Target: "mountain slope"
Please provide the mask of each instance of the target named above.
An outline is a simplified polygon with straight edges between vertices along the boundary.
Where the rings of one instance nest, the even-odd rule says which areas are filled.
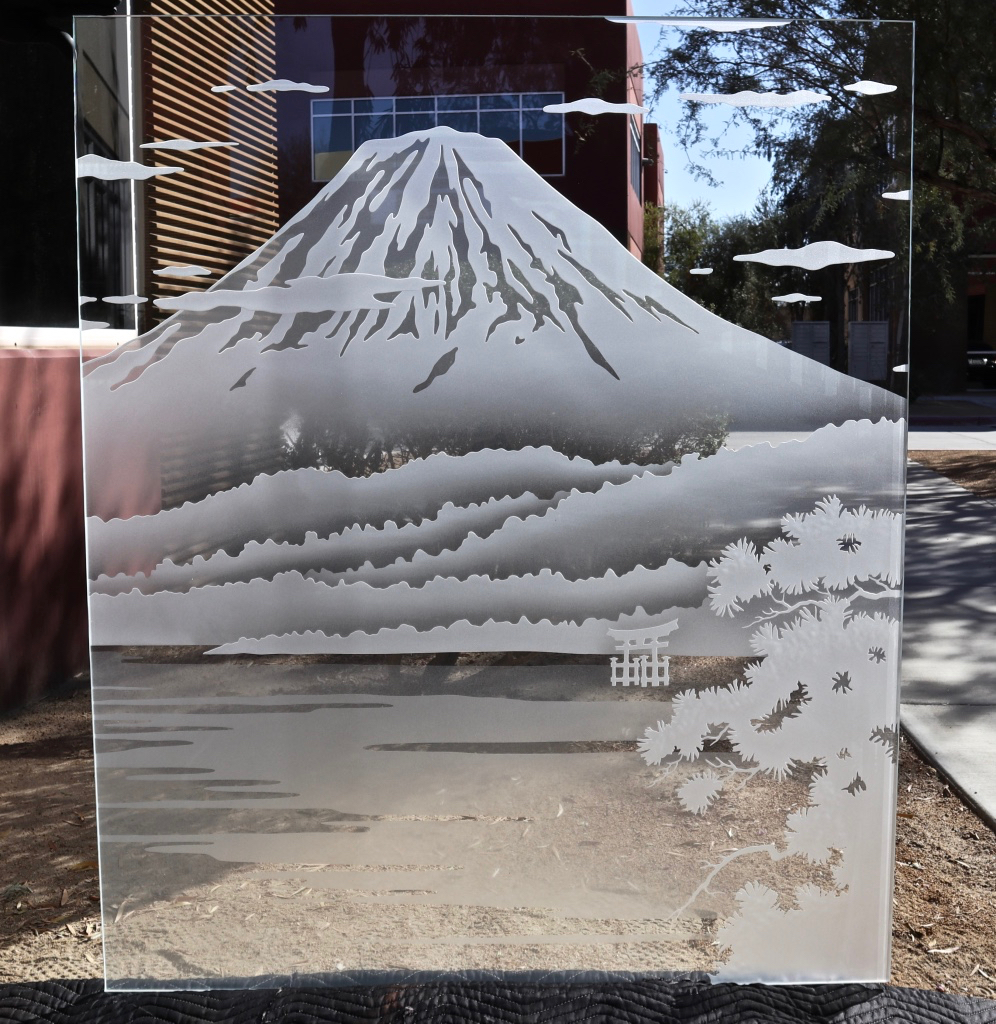
[[[902,412],[897,397],[803,358],[709,314],[642,265],[598,224],[574,207],[498,140],[440,129],[364,144],[331,183],[265,245],[210,289],[169,300],[176,313],[147,335],[86,366],[85,394],[88,441],[108,456],[88,469],[93,511],[105,518],[122,510],[113,497],[115,474],[151,475],[160,458],[170,458],[181,434],[192,473],[218,449],[237,449],[247,435],[277,437],[281,430],[317,427],[358,446],[369,438],[460,438],[481,449],[513,431],[524,445],[591,437],[606,441],[679,426],[710,412],[728,416],[736,428],[780,425],[809,428],[860,417],[896,419]],[[203,438],[203,454],[190,439]]]

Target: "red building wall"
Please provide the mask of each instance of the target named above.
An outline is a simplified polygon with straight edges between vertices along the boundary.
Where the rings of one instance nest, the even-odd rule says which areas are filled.
[[[87,631],[79,365],[79,352],[71,349],[51,350],[0,349],[0,552],[0,711],[39,696],[45,689],[67,679],[87,666]]]

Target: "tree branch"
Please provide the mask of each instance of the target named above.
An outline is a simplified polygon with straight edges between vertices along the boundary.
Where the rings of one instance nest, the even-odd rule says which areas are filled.
[[[777,859],[778,849],[774,844],[766,844],[743,848],[723,858],[719,863],[714,866],[705,879],[693,892],[685,902],[668,916],[667,920],[673,920],[684,914],[704,892],[708,891],[708,887],[721,871],[733,861],[743,856],[759,853],[768,853],[773,859]]]

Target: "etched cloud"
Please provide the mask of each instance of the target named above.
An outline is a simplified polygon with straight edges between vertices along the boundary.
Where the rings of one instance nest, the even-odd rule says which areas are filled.
[[[200,277],[210,275],[211,271],[207,268],[199,265],[178,265],[164,267],[153,271],[154,276],[195,277]]]
[[[869,96],[885,94],[896,91],[897,86],[877,82],[869,80],[862,80],[843,87],[845,91],[854,92],[865,96]]]
[[[543,107],[545,113],[555,113],[582,112],[592,115],[597,115],[609,113],[619,113],[640,114],[648,112],[646,107],[632,103],[615,103],[592,97],[588,97],[565,103],[549,104]]]
[[[343,273],[326,278],[308,277],[291,280],[285,285],[241,290],[219,289],[203,292],[192,292],[155,300],[155,306],[171,310],[209,310],[237,304],[243,309],[277,312],[320,312],[349,309],[392,309],[397,293],[441,287],[441,281],[416,278],[393,278],[382,275]]]
[[[807,303],[821,301],[822,296],[809,295],[798,292],[794,292],[783,295],[772,296],[772,301],[783,304],[800,302]]]
[[[833,241],[821,241],[812,243],[797,249],[768,249],[757,253],[736,255],[733,261],[762,263],[771,266],[794,266],[809,270],[817,270],[833,264],[846,264],[895,257],[895,252],[873,248],[865,249],[858,249]]]
[[[329,92],[329,87],[302,82],[294,82],[287,79],[277,79],[247,86],[247,92],[265,92],[269,91],[282,92],[298,91],[312,93],[325,93]]]
[[[221,147],[232,147],[240,144],[234,141],[202,141],[179,138],[146,143],[141,145],[141,149],[187,151]]]
[[[607,18],[608,21],[618,23],[632,23],[655,24],[663,26],[690,29],[705,29],[717,32],[738,32],[753,29],[784,26],[791,22],[784,20],[742,19],[714,19],[704,20],[677,18],[629,17],[616,16]]]
[[[107,180],[120,180],[124,179],[143,180],[159,175],[182,172],[184,168],[177,166],[155,167],[147,166],[134,161],[125,161],[110,159],[94,154],[87,154],[77,159],[77,178],[91,177]]]

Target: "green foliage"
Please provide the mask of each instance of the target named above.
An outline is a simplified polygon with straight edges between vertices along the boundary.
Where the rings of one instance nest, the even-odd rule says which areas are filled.
[[[644,204],[644,233],[642,259],[642,263],[658,274],[662,273],[664,256],[663,245],[663,218],[664,212],[663,208],[649,202]]]
[[[815,90],[832,98],[827,102],[776,112],[751,108],[730,110],[728,123],[749,126],[750,142],[731,152],[722,136],[708,140],[698,105],[690,104],[677,129],[687,152],[706,143],[714,155],[756,154],[773,160],[773,192],[779,199],[791,245],[829,236],[852,245],[907,250],[908,207],[879,199],[882,192],[906,189],[913,183],[911,323],[915,334],[945,334],[936,341],[950,347],[964,291],[964,253],[991,245],[992,211],[996,206],[996,49],[993,45],[992,5],[968,0],[697,0],[680,12],[698,16],[807,19],[783,26],[717,36],[704,29],[682,31],[679,42],[646,68],[655,95],[671,87],[706,92]],[[860,78],[898,85],[893,93],[864,98],[841,88]],[[913,94],[912,25],[882,25],[891,19],[915,23],[916,90]],[[894,289],[904,289],[905,267],[898,261],[891,266]],[[815,22],[819,18],[864,19],[847,23]],[[707,168],[693,167],[701,179],[710,180]]]
[[[715,221],[706,203],[697,200],[689,209],[668,203],[665,209],[664,275],[670,283],[722,318],[773,340],[783,340],[789,336],[791,313],[771,301],[771,296],[782,290],[801,290],[802,272],[733,261],[735,255],[767,248],[780,247],[785,244],[784,219],[779,209],[769,200],[764,200],[751,215]],[[712,267],[711,275],[693,275],[689,272],[695,267]]]
[[[669,202],[664,206],[664,277],[681,289],[686,281],[692,268],[709,264],[707,253],[712,247],[718,237],[719,225],[712,217],[709,205],[698,199],[688,209]]]

